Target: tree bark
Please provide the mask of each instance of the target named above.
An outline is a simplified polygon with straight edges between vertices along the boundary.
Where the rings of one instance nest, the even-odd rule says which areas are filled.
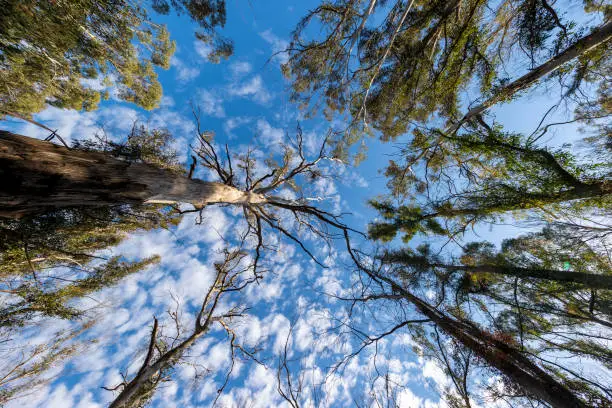
[[[169,368],[174,365],[177,359],[181,358],[183,354],[197,339],[207,331],[203,330],[193,334],[177,346],[161,356],[156,362],[151,365],[143,366],[135,378],[126,385],[121,392],[109,406],[109,408],[127,408],[138,407],[151,396],[146,394],[155,390],[155,379],[164,369]]]
[[[120,160],[103,153],[77,150],[0,130],[0,213],[0,217],[19,218],[23,216],[43,213],[51,210],[74,207],[96,207],[119,204],[172,203],[188,203],[198,207],[213,203],[246,204],[264,203],[268,200],[264,195],[240,190],[220,183],[193,179],[144,163],[136,163]]]
[[[527,393],[549,404],[555,408],[586,408],[585,404],[570,390],[542,369],[509,343],[497,339],[492,335],[480,329],[473,323],[459,320],[446,315],[399,285],[393,280],[370,270],[356,261],[359,268],[374,279],[389,284],[393,292],[393,298],[402,297],[415,306],[418,311],[428,318],[449,335],[483,359],[492,367],[498,370],[519,386]],[[347,243],[347,247],[350,252],[352,248]]]
[[[560,282],[578,283],[590,288],[597,289],[605,289],[612,290],[612,275],[607,275],[544,269],[489,265],[479,265],[473,266],[436,264],[433,266],[440,266],[449,269],[458,269],[470,272],[480,272],[497,274],[525,278],[531,278],[545,280],[550,280]]]

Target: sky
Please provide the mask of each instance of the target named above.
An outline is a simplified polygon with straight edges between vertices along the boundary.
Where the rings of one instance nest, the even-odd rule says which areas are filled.
[[[304,373],[305,394],[318,395],[324,406],[354,406],[356,401],[364,401],[372,389],[380,391],[381,381],[370,384],[376,370],[389,372],[393,381],[404,386],[398,392],[401,407],[445,407],[436,389],[449,385],[440,368],[413,351],[409,334],[401,332],[368,349],[333,373],[327,370],[360,343],[335,325],[348,320],[375,333],[398,318],[392,312],[376,314],[377,320],[366,314],[348,318],[347,304],[328,295],[344,295],[355,279],[341,247],[326,248],[310,236],[305,240],[324,261],[328,268],[319,267],[292,243],[269,231],[266,239],[277,244],[277,250],[266,253],[267,272],[262,282],[223,300],[222,310],[240,304],[249,305],[248,316],[235,323],[238,339],[247,347],[259,347],[261,364],[238,358],[227,386],[216,404],[223,407],[245,406],[262,407],[284,406],[277,392],[276,367],[288,337],[290,364],[296,375]],[[238,152],[250,146],[276,153],[287,135],[294,134],[298,121],[303,128],[309,153],[315,153],[330,124],[320,118],[306,119],[288,100],[288,83],[282,76],[278,65],[287,59],[282,53],[299,18],[318,3],[314,0],[294,2],[229,0],[227,4],[227,24],[221,33],[234,40],[235,52],[230,59],[214,65],[205,60],[209,50],[194,38],[195,26],[184,16],[156,16],[156,20],[166,24],[178,46],[170,70],[158,72],[165,93],[158,109],[148,112],[112,97],[93,112],[65,111],[50,107],[34,117],[68,140],[90,137],[102,127],[116,141],[126,136],[135,120],[156,127],[167,127],[176,138],[175,145],[184,163],[189,156],[189,145],[195,141],[195,128],[191,114],[190,101],[201,107],[203,127],[215,132],[217,143],[227,143]],[[178,310],[185,328],[193,326],[193,314],[213,280],[213,263],[219,259],[219,251],[243,225],[239,210],[229,207],[206,208],[202,225],[196,225],[195,215],[186,215],[175,229],[137,233],[109,252],[134,260],[156,254],[161,256],[162,262],[132,276],[82,302],[81,306],[90,309],[96,323],[79,338],[86,344],[76,356],[52,369],[53,381],[7,407],[40,406],[50,408],[107,406],[114,394],[101,388],[120,384],[122,372],[132,376],[143,359],[154,315],[158,317],[165,333],[172,333],[173,324],[166,311]],[[161,385],[153,400],[152,407],[211,406],[230,366],[230,348],[226,333],[217,325],[190,350],[187,362],[176,369],[172,381]],[[334,181],[323,180],[307,187],[322,199],[321,206],[347,214],[344,221],[362,232],[375,215],[365,201],[384,192],[385,178],[378,172],[395,148],[370,139],[368,159],[357,169],[331,163],[325,164],[339,175]],[[550,95],[542,91],[523,97],[530,103],[496,107],[493,112],[499,120],[515,131],[531,131],[550,104]],[[28,329],[24,339],[32,348],[53,338],[59,329],[75,324],[63,321],[53,321]],[[497,241],[515,231],[511,226],[479,229],[478,237]],[[24,135],[43,138],[48,134],[32,125],[11,121],[5,125]],[[566,133],[551,132],[550,144],[559,144],[572,140]],[[193,375],[209,372],[196,382]],[[314,392],[325,378],[325,386]]]

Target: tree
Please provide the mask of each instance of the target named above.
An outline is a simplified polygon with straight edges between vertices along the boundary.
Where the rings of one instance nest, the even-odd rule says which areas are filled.
[[[204,181],[180,175],[173,171],[147,163],[122,160],[106,153],[67,148],[2,131],[0,138],[0,175],[11,182],[3,184],[0,193],[0,216],[13,218],[71,208],[96,208],[123,205],[131,206],[158,204],[173,205],[181,203],[193,205],[194,209],[184,211],[174,207],[178,213],[199,212],[207,205],[226,204],[242,206],[249,228],[247,233],[257,239],[257,260],[264,246],[261,234],[263,226],[269,226],[296,243],[314,259],[312,254],[295,235],[282,226],[282,220],[271,211],[286,211],[294,217],[296,227],[314,232],[321,240],[334,237],[326,228],[348,230],[335,215],[310,205],[306,198],[288,199],[273,195],[282,188],[288,187],[300,192],[295,179],[325,177],[316,167],[319,162],[333,159],[325,155],[325,140],[317,157],[309,162],[304,155],[302,132],[299,128],[295,146],[285,145],[280,164],[272,157],[268,160],[269,172],[261,174],[257,179],[254,169],[256,163],[250,151],[242,156],[234,157],[234,165],[227,145],[224,157],[218,154],[209,133],[198,130],[200,145],[196,152],[202,166],[212,171],[219,181]],[[240,181],[236,168],[242,171],[244,179]],[[38,159],[45,156],[44,163]]]
[[[115,87],[120,98],[148,109],[156,108],[163,93],[154,66],[168,68],[176,46],[165,27],[152,21],[147,10],[136,2],[99,0],[93,1],[47,2],[12,0],[3,0],[0,16],[0,72],[0,114],[26,118],[50,105],[63,108],[92,110],[96,108],[101,99],[109,97],[106,88]],[[231,42],[217,37],[214,31],[225,24],[225,4],[223,0],[200,1],[184,0],[178,1],[152,0],[153,10],[167,14],[173,7],[180,13],[185,12],[202,27],[197,38],[214,45],[211,60],[229,56],[232,51]],[[96,82],[103,86],[91,86]]]
[[[71,300],[80,298],[107,287],[117,284],[122,278],[139,271],[152,264],[159,261],[159,257],[153,257],[137,262],[121,262],[118,257],[114,257],[102,265],[91,270],[80,268],[81,276],[85,271],[85,276],[75,279],[62,278],[71,282],[63,286],[54,284],[53,279],[61,279],[56,276],[47,276],[44,283],[37,279],[33,280],[22,280],[16,287],[2,290],[14,296],[11,303],[0,306],[0,328],[7,328],[22,326],[27,322],[31,321],[38,315],[68,319],[75,319],[81,317],[83,312],[68,304]],[[6,286],[14,286],[13,282]]]
[[[214,264],[216,273],[214,281],[203,299],[201,308],[196,312],[194,330],[185,337],[179,331],[170,342],[160,338],[158,319],[155,318],[145,359],[141,367],[133,378],[112,388],[105,388],[112,391],[121,390],[109,407],[115,408],[122,408],[141,407],[152,397],[158,385],[163,381],[167,381],[175,365],[179,364],[182,357],[194,344],[210,330],[213,324],[218,323],[227,333],[230,338],[230,344],[232,359],[232,366],[226,376],[225,383],[218,392],[219,396],[229,380],[233,367],[233,360],[237,351],[246,357],[257,361],[253,351],[248,350],[238,343],[235,333],[229,325],[232,321],[243,316],[245,310],[235,307],[221,314],[215,313],[221,297],[229,293],[243,290],[246,286],[257,280],[257,275],[248,272],[253,272],[252,264],[243,265],[247,254],[240,250],[225,250],[224,251],[224,261]]]
[[[449,136],[437,130],[415,132],[415,138],[407,149],[406,162],[401,164],[392,161],[386,171],[390,179],[388,184],[394,196],[404,197],[412,194],[420,198],[396,208],[389,200],[373,200],[372,204],[381,214],[385,221],[371,224],[370,234],[374,239],[390,240],[400,231],[404,233],[404,239],[408,242],[418,231],[453,236],[464,231],[468,226],[484,220],[494,220],[505,213],[540,209],[550,214],[561,210],[577,214],[584,213],[587,209],[605,211],[609,206],[609,196],[612,191],[607,170],[607,153],[600,153],[598,159],[602,161],[582,164],[575,155],[564,149],[554,151],[534,145],[534,141],[520,135],[502,132],[498,127],[485,126],[462,136]],[[412,171],[412,166],[423,166],[423,172]]]
[[[433,274],[439,269],[443,275],[464,274],[466,279],[481,282],[491,275],[502,275],[506,277],[555,281],[560,284],[577,284],[577,288],[612,290],[612,270],[606,257],[571,235],[567,231],[548,227],[541,232],[505,240],[500,251],[495,251],[493,244],[486,242],[473,242],[464,246],[464,251],[458,264],[441,259],[426,246],[420,247],[417,253],[408,248],[397,250],[387,251],[380,257],[384,262],[404,265],[414,269],[417,274]]]
[[[158,257],[129,262],[118,256],[107,258],[98,252],[116,245],[126,238],[130,233],[140,229],[166,228],[180,219],[177,215],[155,206],[149,208],[121,205],[100,208],[89,208],[79,207],[57,210],[42,214],[33,214],[17,219],[0,219],[0,265],[2,269],[0,286],[8,298],[1,307],[3,312],[0,326],[9,329],[39,320],[35,316],[51,316],[72,319],[81,318],[82,312],[69,305],[72,301],[117,283],[124,277],[141,270],[158,261]],[[160,130],[148,131],[145,127],[135,125],[125,144],[110,143],[100,140],[74,143],[84,151],[105,150],[117,157],[126,157],[177,172],[176,153],[167,147],[170,141],[168,132]]]
[[[452,339],[456,345],[478,358],[477,362],[503,375],[508,381],[506,388],[507,397],[526,398],[544,402],[554,407],[604,406],[608,400],[604,387],[573,372],[576,378],[569,379],[560,368],[573,371],[559,364],[554,368],[543,354],[538,354],[521,347],[511,334],[500,328],[481,328],[480,324],[470,318],[470,309],[464,309],[445,298],[443,292],[437,294],[437,306],[427,302],[412,292],[419,289],[419,283],[427,287],[427,282],[411,279],[410,273],[405,273],[400,269],[392,269],[377,267],[367,267],[352,253],[359,268],[368,279],[364,279],[363,286],[354,297],[347,298],[352,304],[370,302],[395,302],[401,308],[403,302],[413,307],[415,311],[427,318],[434,325],[433,338],[440,335],[439,330]],[[409,328],[414,320],[409,320],[399,323],[376,338],[378,340],[404,328]],[[459,395],[467,396],[467,387],[461,384],[456,384],[463,390]],[[467,373],[468,367],[462,366],[463,374]],[[420,336],[427,335],[422,330]]]
[[[452,125],[459,113],[460,93],[475,82],[484,95],[491,95],[485,103],[472,110],[481,112],[492,104],[509,99],[517,92],[582,54],[589,53],[597,46],[601,53],[610,37],[612,28],[608,22],[583,38],[577,38],[571,22],[563,22],[555,6],[545,1],[509,1],[497,2],[477,1],[393,2],[385,9],[386,2],[334,1],[325,2],[305,16],[298,25],[288,52],[290,57],[284,71],[293,79],[293,98],[307,104],[318,93],[330,112],[349,110],[353,125],[360,125],[367,130],[369,124],[381,132],[384,140],[402,135],[414,122],[421,123],[440,117]],[[507,61],[516,49],[523,50],[535,66],[536,54],[549,53],[554,57],[508,85],[497,71],[499,63]],[[323,39],[306,40],[308,26],[316,19],[322,24]],[[376,10],[385,17],[381,25],[371,27],[366,24]],[[346,134],[345,143],[351,144],[361,139],[359,132]],[[591,7],[588,12],[605,12],[605,8]],[[585,76],[577,75],[577,87]],[[589,69],[575,68],[581,72]]]
[[[2,362],[0,382],[0,406],[34,391],[40,387],[51,382],[55,378],[48,372],[54,367],[84,349],[85,343],[74,340],[93,323],[89,321],[72,331],[59,331],[49,343],[36,345],[28,349],[14,348],[8,347],[2,358]]]

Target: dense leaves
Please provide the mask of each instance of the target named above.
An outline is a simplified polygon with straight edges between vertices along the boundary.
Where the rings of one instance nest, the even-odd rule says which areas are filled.
[[[176,47],[165,26],[155,23],[146,8],[146,4],[120,0],[37,1],[3,0],[0,7],[0,115],[26,116],[43,110],[47,105],[63,108],[91,110],[96,108],[101,99],[107,99],[110,92],[115,92],[119,98],[149,109],[157,107],[162,95],[162,89],[155,71],[156,66],[167,69]],[[211,60],[227,57],[232,53],[231,41],[216,36],[216,29],[225,24],[225,4],[223,0],[205,1],[155,1],[152,5],[154,10],[167,14],[174,8],[180,13],[186,13],[201,26],[202,31],[196,34],[199,39],[212,46]]]

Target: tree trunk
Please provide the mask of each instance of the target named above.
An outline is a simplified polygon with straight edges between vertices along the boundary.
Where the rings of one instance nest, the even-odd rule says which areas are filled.
[[[578,283],[590,288],[597,289],[605,289],[612,290],[612,275],[595,274],[587,273],[562,271],[549,269],[531,268],[516,267],[512,266],[488,265],[458,265],[439,263],[431,263],[425,260],[414,259],[416,260],[403,259],[401,255],[397,256],[389,255],[383,257],[384,261],[409,265],[442,268],[451,271],[461,271],[477,273],[489,273],[524,278],[529,278],[561,282]]]
[[[430,305],[393,282],[393,288],[444,331],[502,373],[518,385],[527,393],[549,404],[555,408],[584,408],[585,404],[568,389],[509,344],[496,339],[491,335],[481,330],[473,324],[457,320],[442,313]]]
[[[609,40],[612,36],[612,20],[577,41],[559,54],[507,85],[497,91],[493,96],[482,103],[470,109],[466,115],[454,125],[450,126],[446,133],[453,134],[465,123],[481,114],[492,106],[498,103],[509,99],[519,91],[527,88],[548,74],[556,70],[566,63],[588,51]]]
[[[119,204],[172,203],[188,203],[198,207],[214,203],[250,204],[267,202],[265,196],[240,190],[220,183],[197,180],[143,163],[132,163],[114,158],[104,153],[77,150],[0,130],[0,213],[0,217],[17,218],[27,215],[37,214],[56,209],[75,207],[96,207]]]
[[[590,288],[612,290],[612,275],[607,275],[565,271],[531,268],[513,267],[490,265],[462,266],[435,264],[435,266],[440,266],[446,268],[464,270],[470,272],[480,272],[498,274],[517,277],[550,280],[560,282],[578,283]]]
[[[203,330],[193,334],[177,346],[164,354],[153,364],[144,366],[132,380],[125,386],[121,392],[109,406],[109,408],[130,408],[139,407],[151,397],[151,393],[156,389],[156,377],[161,375],[162,371],[171,367],[181,358],[183,354],[197,339],[207,331]]]
[[[446,315],[408,291],[391,279],[369,270],[357,262],[359,268],[374,279],[389,284],[395,296],[399,295],[415,306],[419,312],[428,318],[449,335],[483,359],[492,367],[498,370],[519,386],[527,393],[549,404],[555,408],[586,408],[585,404],[566,387],[539,367],[510,344],[499,340],[469,322],[461,321]]]

